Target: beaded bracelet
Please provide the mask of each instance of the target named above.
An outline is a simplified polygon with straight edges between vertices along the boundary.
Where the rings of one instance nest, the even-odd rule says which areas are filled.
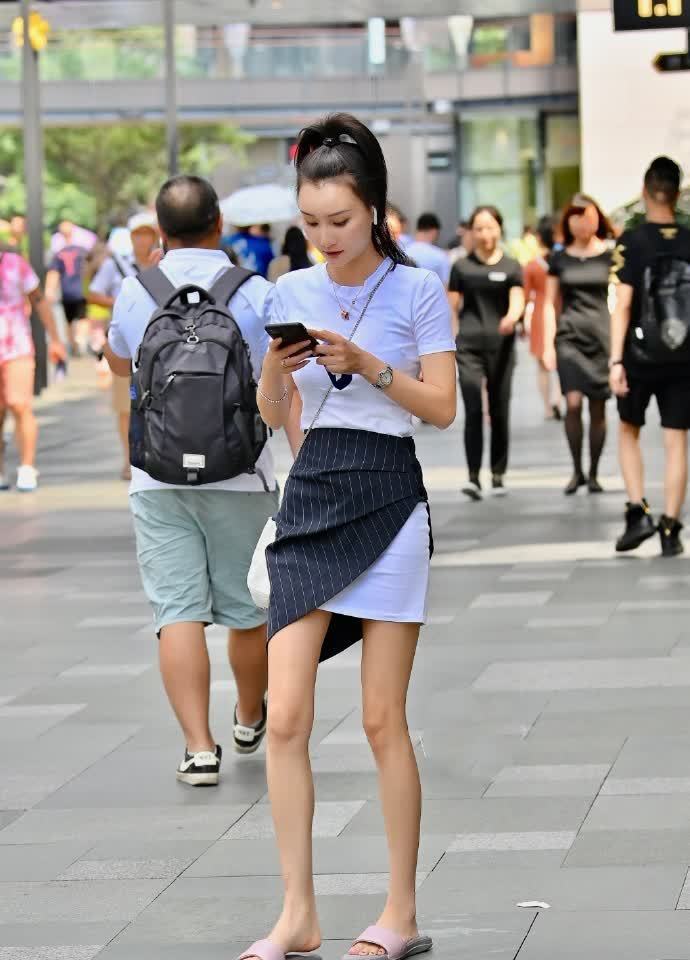
[[[271,404],[275,404],[276,405],[282,403],[286,399],[288,395],[288,390],[286,386],[283,395],[278,399],[273,399],[264,394],[259,384],[257,387],[257,392],[262,399]]]

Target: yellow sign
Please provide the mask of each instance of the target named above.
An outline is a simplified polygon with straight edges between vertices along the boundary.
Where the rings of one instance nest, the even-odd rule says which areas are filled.
[[[30,44],[33,50],[38,52],[42,51],[47,47],[49,35],[51,30],[49,22],[37,12],[34,11],[29,14],[29,38]],[[12,24],[12,33],[16,46],[20,48],[24,46],[24,18],[20,16],[15,18]]]
[[[615,30],[657,29],[680,26],[690,27],[690,0],[613,0]]]

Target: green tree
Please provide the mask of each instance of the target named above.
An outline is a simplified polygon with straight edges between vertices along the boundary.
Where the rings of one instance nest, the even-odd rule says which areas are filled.
[[[97,226],[127,214],[134,206],[149,203],[166,175],[166,154],[165,129],[162,124],[146,123],[97,127],[50,127],[45,130],[46,187],[46,223],[54,222],[62,216],[70,216],[86,225]],[[208,177],[228,151],[240,156],[253,138],[229,124],[187,125],[179,128],[180,169]],[[25,206],[22,179],[22,139],[18,130],[0,131],[0,216]]]

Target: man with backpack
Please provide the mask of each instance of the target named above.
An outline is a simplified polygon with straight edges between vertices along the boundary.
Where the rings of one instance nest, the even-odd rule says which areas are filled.
[[[690,427],[690,231],[676,222],[676,208],[681,182],[680,166],[666,156],[655,159],[645,174],[643,195],[647,221],[621,235],[614,255],[613,278],[617,285],[616,304],[611,323],[610,385],[617,398],[620,419],[619,456],[628,498],[625,517],[625,530],[615,545],[618,552],[631,551],[659,531],[663,556],[670,557],[683,553],[680,516],[687,488],[687,432]],[[664,513],[656,525],[644,494],[644,472],[639,433],[644,424],[646,409],[652,396],[656,397],[664,436],[665,458]]]
[[[141,211],[130,218],[127,225],[131,240],[132,252],[124,256],[111,249],[110,254],[101,264],[90,283],[88,291],[88,302],[111,311],[126,277],[135,276],[152,265],[159,254],[159,235],[155,215]],[[112,406],[117,419],[118,431],[124,456],[124,461],[121,476],[123,480],[131,480],[131,473],[129,459],[130,375],[126,377],[113,376],[112,391]]]
[[[130,438],[132,473],[130,496],[142,582],[153,609],[160,645],[160,665],[165,688],[186,738],[185,755],[177,770],[178,780],[196,786],[217,784],[222,752],[211,733],[209,722],[210,669],[204,627],[213,622],[230,627],[229,656],[238,691],[234,730],[235,750],[246,754],[255,752],[265,735],[267,670],[265,614],[253,605],[246,582],[252,554],[268,516],[275,512],[278,496],[272,458],[256,402],[256,385],[269,340],[263,326],[268,322],[273,290],[268,281],[231,265],[219,246],[223,227],[217,195],[210,184],[199,177],[177,176],[163,184],[156,201],[158,223],[166,254],[158,266],[125,279],[114,307],[105,353],[114,375],[125,376],[134,360]]]

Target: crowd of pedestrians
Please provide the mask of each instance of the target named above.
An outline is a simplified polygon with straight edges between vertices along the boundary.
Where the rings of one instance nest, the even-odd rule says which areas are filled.
[[[563,420],[573,471],[563,493],[603,493],[597,472],[606,438],[606,403],[612,392],[618,403],[620,459],[628,500],[618,551],[631,551],[658,532],[664,557],[681,553],[681,514],[687,486],[687,431],[690,426],[690,231],[676,221],[681,172],[672,159],[657,157],[644,177],[645,222],[619,235],[593,197],[576,193],[560,217],[545,217],[520,239],[521,262],[506,248],[502,213],[490,204],[478,206],[443,249],[439,216],[423,212],[411,236],[404,214],[389,202],[385,159],[375,134],[354,117],[336,114],[307,127],[299,135],[295,159],[301,224],[289,227],[277,256],[268,224],[227,232],[212,184],[180,174],[162,185],[152,209],[138,212],[106,242],[64,219],[52,240],[45,295],[26,258],[24,219],[13,216],[0,240],[0,423],[11,413],[19,452],[18,491],[36,490],[32,309],[45,329],[50,362],[61,368],[82,349],[78,324],[90,320],[93,361],[108,365],[142,582],[152,609],[163,683],[185,743],[176,778],[189,786],[213,786],[219,782],[223,752],[212,730],[207,624],[228,627],[228,657],[237,687],[232,746],[240,754],[254,753],[266,737],[269,791],[285,886],[283,911],[267,937],[252,944],[239,960],[277,960],[318,949],[321,942],[312,868],[313,782],[308,751],[318,664],[361,640],[363,725],[376,762],[389,849],[390,885],[383,913],[354,942],[347,956],[381,956],[397,960],[429,951],[433,943],[417,928],[415,894],[421,807],[420,779],[406,721],[406,698],[421,625],[426,621],[432,537],[430,508],[412,436],[421,422],[442,430],[454,423],[459,379],[468,477],[462,491],[472,502],[507,494],[511,393],[518,335],[528,335],[546,420]],[[640,433],[651,397],[659,406],[666,457],[663,513],[656,523],[645,495]],[[269,431],[285,429],[295,459],[281,499],[276,481]],[[484,434],[488,427],[490,488],[483,488]],[[53,307],[59,302],[65,319],[67,346],[59,335]],[[256,576],[270,584],[265,603],[253,583]],[[589,456],[583,463],[585,397]],[[9,488],[0,451],[0,489]]]

